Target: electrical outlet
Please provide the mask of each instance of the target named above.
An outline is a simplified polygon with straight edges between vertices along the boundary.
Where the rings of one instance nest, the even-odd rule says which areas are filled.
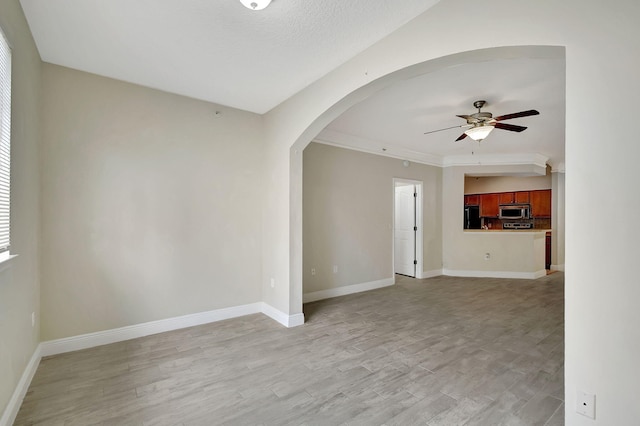
[[[271,278],[270,280],[270,284],[271,288],[274,288],[275,286],[275,278]]]
[[[31,317],[32,327],[35,327],[35,312],[32,312]]]
[[[487,252],[486,254],[485,252],[484,258],[485,260],[489,260],[491,256],[491,254]]]
[[[333,265],[333,272],[334,274],[338,273],[338,267],[337,265]]]
[[[577,413],[592,419],[595,419],[595,395],[585,393],[585,392],[578,390],[577,393],[576,409]]]
[[[315,268],[311,268],[311,275],[315,275],[316,274],[316,270]]]

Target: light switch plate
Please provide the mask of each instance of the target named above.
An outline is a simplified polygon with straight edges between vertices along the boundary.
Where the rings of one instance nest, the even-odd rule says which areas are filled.
[[[581,414],[592,419],[595,419],[595,395],[589,394],[579,390],[577,392],[576,409],[577,413]]]

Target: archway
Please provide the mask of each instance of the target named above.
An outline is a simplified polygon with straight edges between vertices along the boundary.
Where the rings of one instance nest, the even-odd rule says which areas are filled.
[[[388,87],[397,82],[457,65],[511,58],[564,58],[564,48],[555,46],[509,46],[483,49],[463,52],[434,59],[398,70],[377,79],[355,90],[333,105],[311,123],[296,141],[290,149],[290,225],[289,302],[290,313],[302,313],[303,290],[302,285],[302,187],[302,151],[324,127],[345,111],[378,91]]]

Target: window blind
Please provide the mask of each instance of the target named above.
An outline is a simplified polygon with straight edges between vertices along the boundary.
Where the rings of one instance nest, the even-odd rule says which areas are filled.
[[[11,50],[1,30],[0,32],[0,253],[8,251],[10,246],[10,140],[11,118]]]

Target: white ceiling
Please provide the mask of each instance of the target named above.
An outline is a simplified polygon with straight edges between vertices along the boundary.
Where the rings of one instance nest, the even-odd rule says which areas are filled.
[[[439,0],[404,0],[400,2],[381,0],[275,0],[263,11],[250,11],[237,0],[20,0],[43,61],[257,113],[264,113],[434,5]],[[505,162],[532,163],[534,157],[559,169],[564,168],[564,124],[565,98],[564,59],[523,58],[466,63],[401,82],[381,91],[355,106],[331,123],[316,139],[321,142],[431,164],[477,164],[481,159],[503,157]],[[529,126],[526,131],[519,133],[496,130],[481,143],[467,139],[454,142],[464,129],[454,129],[424,136],[426,131],[464,124],[456,115],[477,112],[471,104],[480,98],[489,102],[483,110],[496,116],[531,109],[538,109],[542,115],[511,120],[507,123]]]
[[[264,10],[252,11],[244,7],[239,0],[20,0],[43,61],[199,99],[258,113],[264,113],[434,5],[439,0],[275,0]]]
[[[564,169],[565,97],[565,73],[564,58],[548,59],[517,59],[497,60],[459,65],[410,79],[387,88],[356,105],[332,122],[317,138],[321,142],[432,164],[474,164],[473,158],[495,159],[501,157],[506,160],[527,162],[536,155],[548,158],[549,164],[558,169]],[[466,124],[457,114],[469,114],[477,112],[472,103],[480,99],[488,101],[483,110],[497,116],[532,109],[538,110],[541,115],[509,120],[504,122],[529,127],[524,132],[518,133],[495,129],[483,142],[476,142],[468,138],[458,142],[453,142],[466,129],[452,129],[426,135],[423,132]]]

